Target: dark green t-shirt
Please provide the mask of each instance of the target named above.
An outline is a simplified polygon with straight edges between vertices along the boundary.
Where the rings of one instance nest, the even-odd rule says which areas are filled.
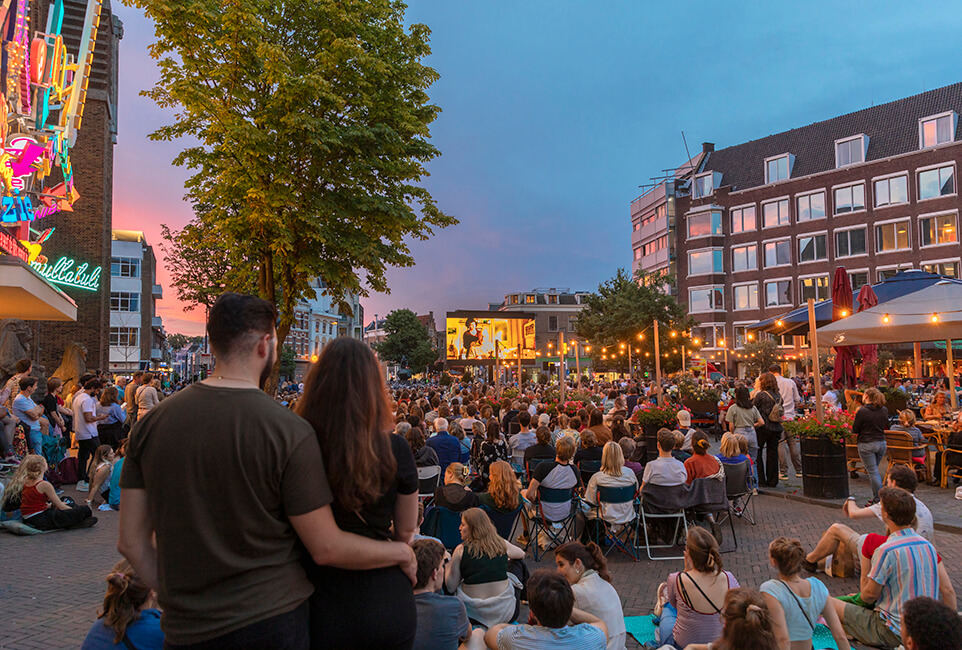
[[[130,436],[120,484],[124,490],[145,488],[157,538],[159,565],[158,597],[163,611],[162,626],[168,641],[176,645],[201,642],[291,610],[309,597],[313,590],[301,564],[296,536],[288,517],[307,513],[332,503],[332,498],[315,433],[306,421],[279,405],[260,390],[220,388],[198,382],[168,398],[137,423]]]

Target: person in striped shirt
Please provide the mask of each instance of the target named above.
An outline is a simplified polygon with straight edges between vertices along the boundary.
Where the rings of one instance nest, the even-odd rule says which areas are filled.
[[[889,533],[888,540],[876,550],[872,559],[871,570],[861,576],[861,600],[875,608],[871,609],[833,599],[833,603],[846,632],[860,642],[871,646],[894,647],[901,645],[902,606],[905,602],[920,596],[939,598],[938,556],[935,547],[911,529],[916,513],[915,500],[911,493],[900,488],[885,487],[879,491],[882,518]]]

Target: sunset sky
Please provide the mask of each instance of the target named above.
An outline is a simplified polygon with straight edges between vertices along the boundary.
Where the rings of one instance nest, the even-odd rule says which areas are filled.
[[[962,16],[955,3],[849,2],[769,3],[597,1],[453,2],[449,0],[411,1],[408,21],[425,23],[433,30],[430,63],[442,76],[430,93],[443,112],[432,127],[433,142],[442,152],[426,182],[442,209],[461,220],[429,241],[412,244],[417,266],[389,272],[390,295],[373,295],[364,301],[366,321],[400,307],[437,314],[456,309],[482,309],[509,293],[543,286],[593,290],[619,267],[630,267],[630,202],[650,178],[687,159],[682,130],[693,155],[706,140],[721,148],[959,81],[955,52]],[[154,28],[139,11],[116,2],[113,9],[126,26],[121,44],[119,130],[114,172],[114,227],[143,230],[159,257],[160,223],[178,227],[191,218],[190,206],[182,200],[186,171],[169,163],[184,144],[150,142],[146,135],[173,118],[138,93],[156,81],[157,71],[147,52]],[[168,332],[202,333],[202,313],[185,313],[168,284],[168,273],[162,268],[158,280],[166,287],[158,308]]]

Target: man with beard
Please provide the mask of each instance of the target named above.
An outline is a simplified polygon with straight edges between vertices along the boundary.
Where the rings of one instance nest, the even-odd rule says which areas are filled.
[[[313,428],[290,410],[283,408],[262,391],[276,359],[276,311],[270,303],[252,296],[225,292],[211,308],[207,328],[216,363],[212,376],[171,395],[137,422],[130,435],[120,484],[122,488],[119,548],[143,580],[157,591],[168,648],[307,648],[309,643],[308,598],[314,590],[304,571],[298,537],[314,562],[346,569],[373,569],[400,565],[414,581],[417,563],[409,546],[399,542],[379,541],[343,532],[337,527],[331,509],[332,495]]]

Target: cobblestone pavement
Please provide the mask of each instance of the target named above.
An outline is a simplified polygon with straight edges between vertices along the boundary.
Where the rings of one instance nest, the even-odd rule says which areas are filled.
[[[105,585],[104,578],[119,557],[116,548],[118,513],[98,513],[99,523],[92,529],[51,533],[32,537],[18,537],[0,532],[0,554],[3,558],[0,586],[0,647],[32,650],[79,647],[101,604]],[[815,544],[823,529],[840,518],[835,510],[775,496],[756,497],[758,525],[754,526],[740,520],[735,521],[739,550],[723,555],[725,567],[733,573],[742,585],[755,588],[774,575],[767,561],[767,545],[776,535],[798,537],[807,548]],[[681,561],[632,561],[613,550],[609,558],[615,586],[622,598],[626,616],[650,614],[657,586],[670,572],[682,569]],[[935,540],[955,585],[962,585],[962,536],[938,531]],[[838,595],[856,590],[856,581],[835,579],[822,575],[832,594]],[[852,526],[863,532],[882,531],[878,522],[862,521]],[[529,555],[530,568],[553,567],[553,554],[549,553],[536,565]],[[67,493],[80,500],[80,495],[68,489]],[[726,548],[730,545],[726,528]]]

